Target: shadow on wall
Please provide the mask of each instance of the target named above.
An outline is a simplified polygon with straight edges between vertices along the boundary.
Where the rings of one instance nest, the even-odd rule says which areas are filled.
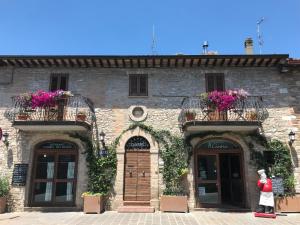
[[[13,156],[13,152],[12,148],[7,148],[7,167],[10,169],[13,165],[14,157]]]
[[[290,146],[291,152],[292,164],[293,162],[294,167],[299,167],[299,163],[298,154],[296,150],[293,146]]]

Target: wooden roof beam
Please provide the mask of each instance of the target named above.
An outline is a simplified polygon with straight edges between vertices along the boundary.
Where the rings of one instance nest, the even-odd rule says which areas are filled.
[[[261,66],[265,59],[263,58],[262,58],[257,62],[257,66]]]
[[[210,59],[208,57],[205,62],[205,67],[207,67],[209,63]]]

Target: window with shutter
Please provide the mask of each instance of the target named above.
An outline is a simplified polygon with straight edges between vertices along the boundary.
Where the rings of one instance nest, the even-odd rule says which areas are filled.
[[[68,74],[58,74],[54,73],[56,74],[51,74],[50,79],[50,91],[63,90],[68,90]]]
[[[206,74],[206,91],[209,92],[216,91],[214,90],[220,91],[224,91],[225,89],[225,87],[224,74]]]
[[[129,75],[129,96],[148,96],[148,76],[144,74],[135,74],[133,75]]]

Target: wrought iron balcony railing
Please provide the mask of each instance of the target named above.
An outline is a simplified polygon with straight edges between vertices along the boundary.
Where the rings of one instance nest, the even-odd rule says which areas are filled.
[[[183,99],[182,104],[182,108],[181,112],[179,116],[179,122],[181,126],[188,122],[197,121],[242,121],[263,122],[268,116],[268,112],[264,106],[262,96],[249,96],[246,98],[236,100],[230,109],[222,111],[219,111],[210,105],[208,104],[206,100],[200,97],[187,97]]]
[[[68,121],[74,121],[85,122],[91,125],[93,120],[94,114],[94,108],[92,102],[87,98],[80,95],[75,95],[69,97],[61,98],[56,100],[53,106],[32,109],[31,107],[25,107],[18,101],[18,97],[12,97],[12,107],[5,112],[6,117],[12,121],[55,121],[59,122]]]

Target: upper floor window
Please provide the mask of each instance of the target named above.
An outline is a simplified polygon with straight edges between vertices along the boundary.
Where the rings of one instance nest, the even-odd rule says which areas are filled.
[[[129,96],[148,96],[148,75],[146,74],[133,74],[129,75]]]
[[[67,74],[53,73],[55,74],[51,74],[50,79],[50,91],[63,90],[68,90],[68,74]]]
[[[209,92],[216,91],[214,90],[220,91],[224,91],[225,89],[225,85],[224,74],[221,74],[214,73],[210,74],[206,74],[205,78],[206,80],[206,91]]]

